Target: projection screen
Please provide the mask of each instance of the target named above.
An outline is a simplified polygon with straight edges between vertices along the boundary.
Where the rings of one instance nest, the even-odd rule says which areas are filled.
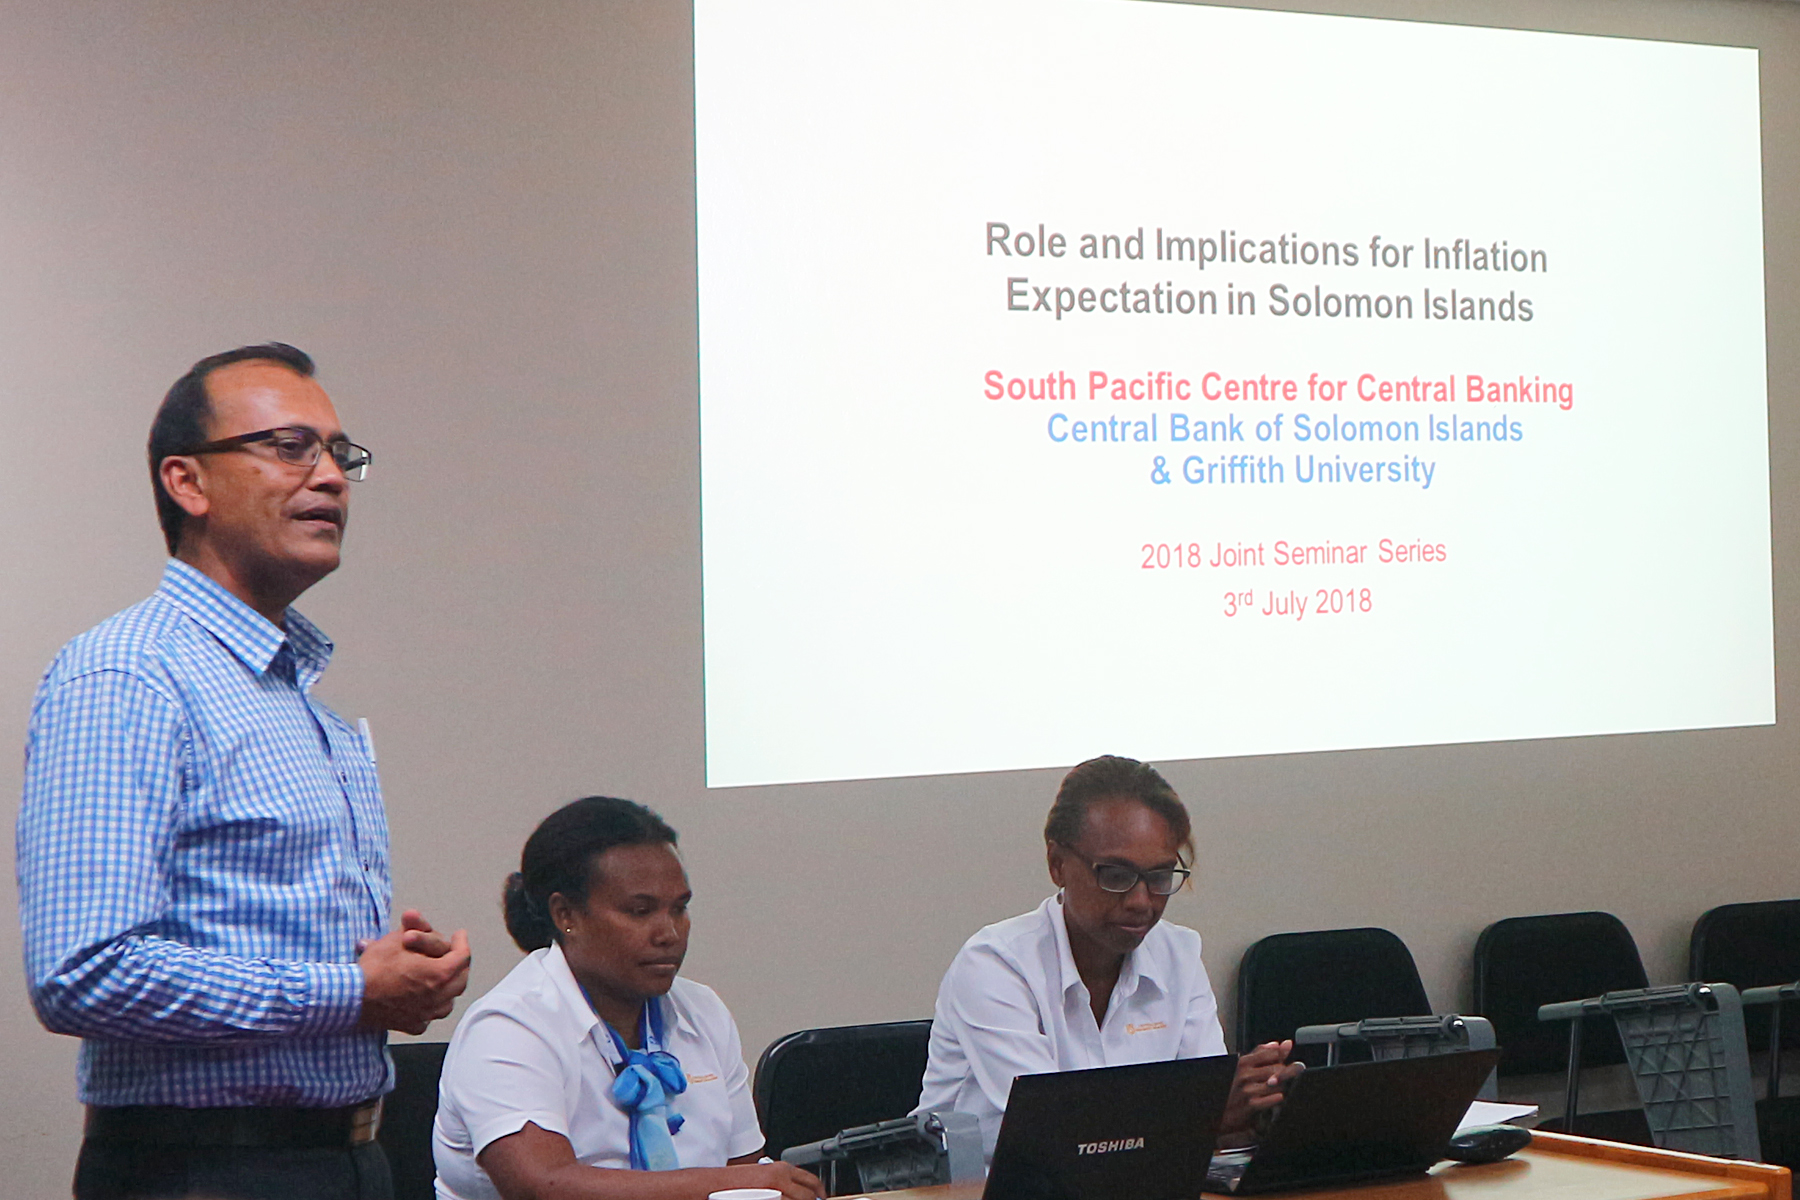
[[[1120,747],[1156,760],[1763,724],[1775,721],[1757,56],[1755,50],[1122,0],[696,0],[695,62],[707,783],[710,787],[1050,766]]]

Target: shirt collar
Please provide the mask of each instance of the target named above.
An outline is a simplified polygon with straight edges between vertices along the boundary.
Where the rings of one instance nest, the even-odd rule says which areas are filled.
[[[545,950],[542,965],[571,1021],[570,1030],[576,1041],[583,1040],[598,1029],[600,1022],[568,965],[559,944],[553,943]],[[610,1059],[610,1039],[602,1037],[598,1040],[604,1043]]]
[[[187,563],[171,558],[166,565],[158,593],[218,639],[228,650],[259,676],[266,673],[285,644],[295,659],[296,679],[304,689],[324,673],[334,646],[320,630],[291,607],[286,613],[286,633],[229,592],[223,585]]]
[[[1143,943],[1124,957],[1115,992],[1122,1000],[1133,996],[1141,983],[1147,983],[1166,993],[1164,979],[1166,964],[1159,963],[1156,956],[1146,951]],[[1073,960],[1060,893],[1043,902],[1054,932],[1064,992],[1081,983],[1079,972]],[[1154,925],[1150,934],[1156,934]]]
[[[592,1038],[603,1055],[615,1068],[619,1065],[615,1048],[567,963],[560,944],[553,943],[544,953],[542,965],[566,1011],[570,1014],[570,1036],[577,1042]],[[668,1050],[675,1039],[675,1031],[688,1021],[680,1006],[674,1003],[670,994],[657,1000],[662,1007],[664,1023],[664,1050]]]
[[[1056,946],[1062,989],[1065,994],[1081,981],[1078,968],[1073,960],[1060,892],[1045,901],[1042,907],[1046,913],[1052,929]]]

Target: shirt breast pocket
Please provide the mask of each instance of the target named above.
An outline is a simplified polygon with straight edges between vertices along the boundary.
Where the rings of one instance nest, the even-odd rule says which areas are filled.
[[[329,876],[341,825],[337,812],[343,804],[322,753],[299,754],[284,730],[267,728],[207,739],[196,748],[195,785],[185,799],[176,848],[177,867],[216,878],[222,876],[250,879],[263,886],[294,886]]]

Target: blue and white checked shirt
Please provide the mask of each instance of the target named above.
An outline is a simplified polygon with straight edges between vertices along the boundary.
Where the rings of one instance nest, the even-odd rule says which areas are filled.
[[[16,851],[26,968],[33,1006],[47,1029],[80,1036],[79,1096],[97,1105],[336,1106],[361,1102],[390,1086],[384,1033],[356,1029],[363,994],[356,942],[383,934],[391,910],[387,830],[372,756],[363,736],[308,694],[328,663],[332,645],[318,629],[290,609],[285,634],[203,573],[171,559],[156,594],[67,643],[40,682],[31,717]]]

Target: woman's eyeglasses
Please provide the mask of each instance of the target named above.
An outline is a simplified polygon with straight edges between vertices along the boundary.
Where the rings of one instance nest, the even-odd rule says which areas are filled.
[[[1191,871],[1184,867],[1155,868],[1143,871],[1123,864],[1090,862],[1065,843],[1063,847],[1089,868],[1101,890],[1116,894],[1130,893],[1141,879],[1152,895],[1169,896],[1180,890],[1190,877]]]

